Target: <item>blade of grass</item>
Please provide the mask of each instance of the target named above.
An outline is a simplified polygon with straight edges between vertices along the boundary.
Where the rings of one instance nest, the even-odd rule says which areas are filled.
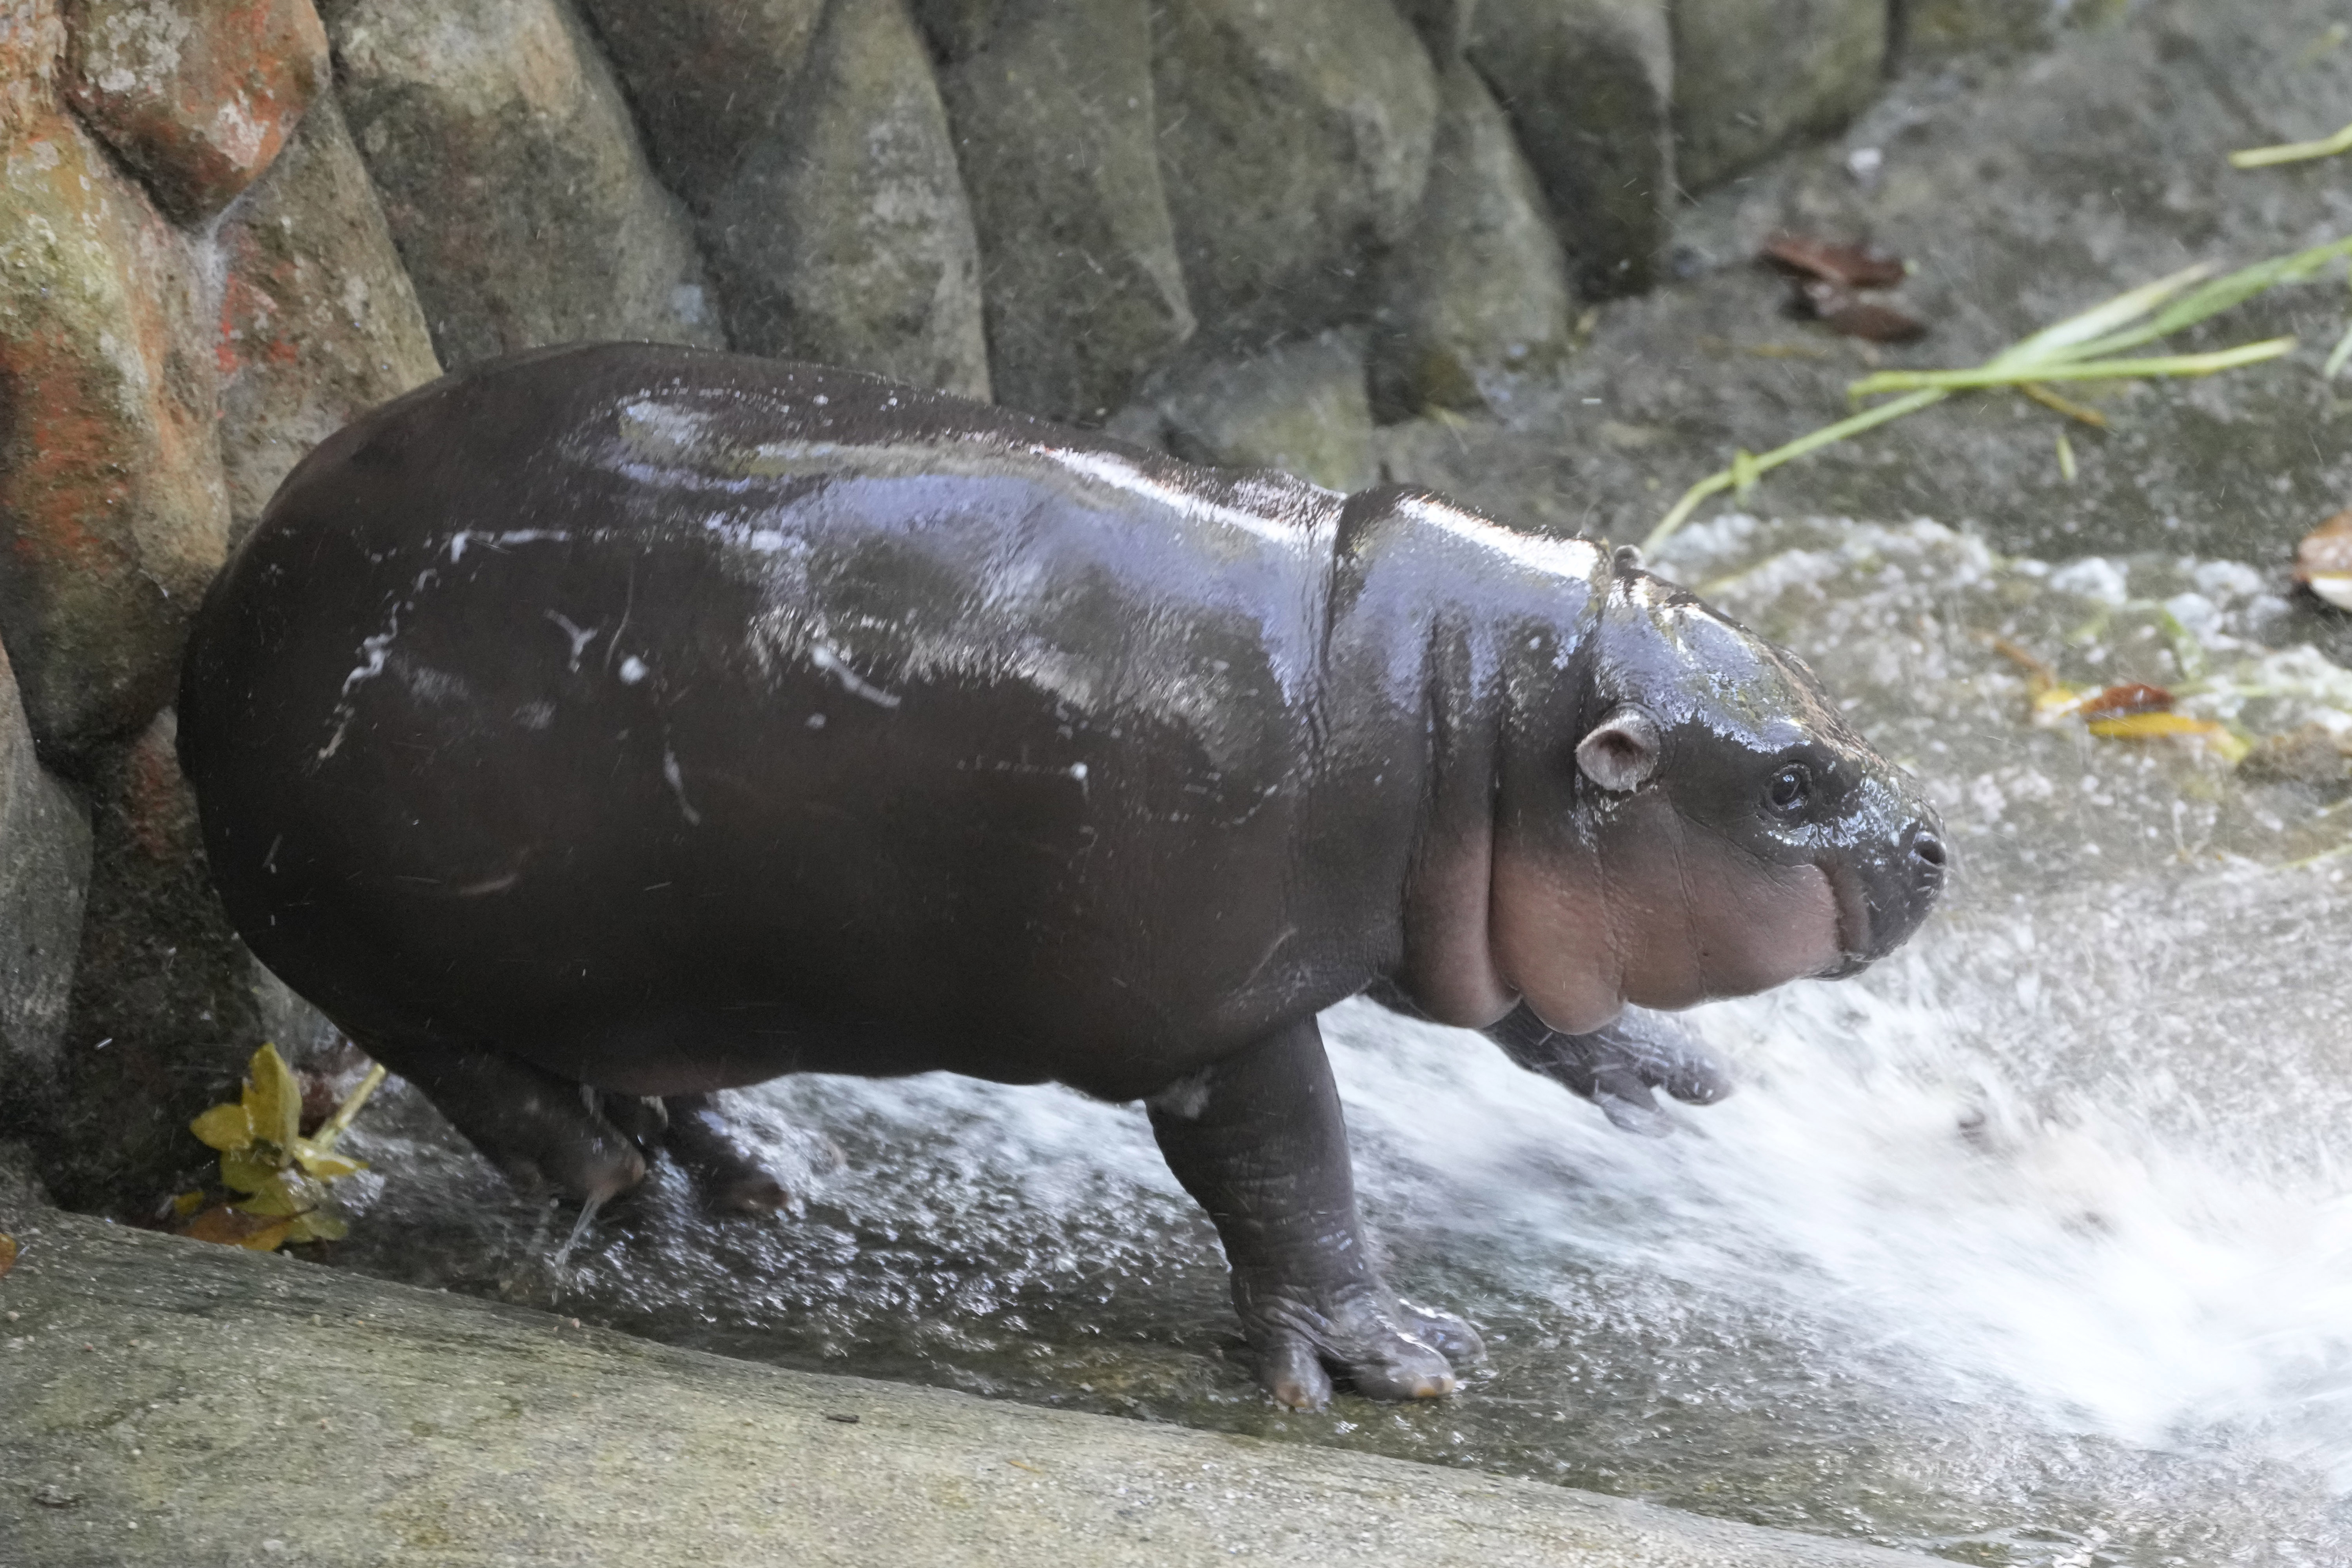
[[[2331,136],[2317,140],[2238,151],[2228,154],[2229,163],[2239,169],[2257,168],[2333,156],[2352,150],[2352,124]]]
[[[386,1068],[379,1063],[373,1064],[362,1081],[320,1128],[310,1142],[321,1153],[331,1151],[359,1111],[387,1076]]]
[[[1679,529],[1699,504],[1712,495],[1734,489],[1743,478],[1750,486],[1757,477],[1825,446],[1893,420],[1943,400],[1949,393],[1931,388],[1881,405],[1753,458],[1711,476],[1692,486],[1641,542],[1644,554],[1653,552]]]
[[[2116,360],[2098,357],[2200,321],[2280,282],[2306,275],[2337,255],[2352,255],[2352,237],[2253,265],[2215,280],[2137,328],[2126,328],[2212,273],[2210,263],[2195,266],[2126,292],[2028,336],[1969,372],[1886,372],[1853,384],[1850,397],[1904,390],[1907,395],[1870,408],[1758,457],[1738,451],[1731,467],[1693,484],[1643,541],[1643,552],[1654,552],[1710,497],[1731,489],[1746,496],[1762,474],[1826,446],[1931,405],[1956,390],[2013,384],[2065,413],[2078,407],[2035,384],[2054,380],[2198,375],[2279,357],[2294,348],[2294,338],[2278,338],[2209,353]],[[2329,358],[2330,374],[2352,356],[2352,330]]]
[[[2079,344],[2066,356],[2072,358],[2103,357],[2180,331],[2230,309],[2281,283],[2302,280],[2338,256],[2352,255],[2352,237],[2330,242],[2292,255],[2250,265],[2210,283],[2170,306],[2144,325]]]
[[[2352,360],[2352,327],[2348,327],[2330,353],[2323,367],[2323,379],[2332,381],[2342,370],[2348,360]]]
[[[2079,422],[2097,428],[2106,428],[2109,422],[2104,413],[2065,397],[2038,382],[2025,382],[2019,384],[2019,390],[2030,399]]]
[[[2032,334],[1994,356],[1987,364],[2039,363],[2075,345],[2093,341],[2151,311],[2187,287],[2211,275],[2211,264],[2200,264],[2133,289]]]
[[[2068,381],[2198,376],[2283,356],[2296,347],[2296,338],[2282,337],[2207,353],[2000,367],[1992,364],[1964,370],[1880,372],[1852,384],[1848,395],[1858,398],[1881,393],[1934,388],[1954,390],[2020,385],[2034,381]]]

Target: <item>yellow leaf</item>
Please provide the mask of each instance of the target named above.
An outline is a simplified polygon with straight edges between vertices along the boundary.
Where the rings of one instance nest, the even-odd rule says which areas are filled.
[[[186,1219],[204,1206],[205,1194],[201,1188],[175,1195],[171,1203],[174,1218]]]
[[[247,1249],[261,1251],[274,1251],[286,1240],[292,1222],[282,1220],[269,1225],[240,1240],[237,1245]]]
[[[225,1205],[216,1205],[199,1214],[181,1227],[179,1234],[191,1238],[212,1243],[242,1247],[256,1247],[261,1250],[272,1250],[284,1239],[289,1221],[244,1215]]]
[[[244,1106],[250,1115],[254,1138],[276,1144],[279,1149],[290,1149],[299,1136],[302,1097],[299,1082],[272,1044],[265,1043],[251,1058],[243,1098]]]
[[[323,1181],[332,1181],[353,1174],[367,1168],[365,1163],[321,1150],[309,1140],[298,1140],[292,1150],[293,1155],[304,1172]]]
[[[243,1148],[253,1142],[253,1122],[247,1107],[242,1102],[215,1105],[192,1121],[190,1127],[196,1137],[209,1147],[225,1152]]]
[[[253,1148],[224,1152],[219,1159],[223,1183],[234,1191],[250,1194],[262,1190],[277,1178],[283,1169],[273,1152],[265,1152]]]
[[[291,1221],[285,1238],[289,1244],[342,1239],[347,1234],[347,1225],[340,1216],[323,1207],[297,1217]]]
[[[2036,723],[2047,726],[2075,713],[2096,694],[2053,684],[2035,692],[2032,700],[2032,714]]]
[[[2140,740],[2170,737],[2190,737],[2203,742],[2225,760],[2233,763],[2244,756],[2250,747],[2219,722],[2174,712],[2158,711],[2093,721],[2086,726],[2092,734],[2106,738]]]

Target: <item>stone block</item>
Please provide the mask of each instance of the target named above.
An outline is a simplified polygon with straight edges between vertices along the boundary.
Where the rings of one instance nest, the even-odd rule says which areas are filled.
[[[69,0],[68,98],[88,122],[143,180],[160,205],[181,224],[198,224],[222,210],[269,165],[329,79],[328,40],[310,0]]]
[[[1904,61],[1930,60],[1968,50],[2021,51],[2047,47],[2055,40],[2062,22],[2074,8],[2066,0],[1893,0],[1894,53]]]
[[[1412,223],[1426,181],[1436,116],[1436,81],[1425,49],[1389,0],[1171,0],[1154,7],[1153,73],[1162,180],[1192,305],[1206,335],[1223,343],[1258,342],[1363,317],[1370,309],[1380,258]]]
[[[1129,431],[1190,460],[1230,468],[1275,468],[1345,493],[1380,480],[1362,345],[1352,333],[1336,332],[1285,344],[1247,359],[1220,360],[1195,353],[1151,378],[1145,395],[1155,417],[1147,426],[1129,418]]]
[[[0,651],[0,1134],[25,1131],[47,1100],[63,1029],[89,873],[90,833],[88,811],[74,793],[45,769],[37,759],[5,651]]]
[[[1414,27],[1440,68],[1461,58],[1468,46],[1471,28],[1481,0],[1399,0],[1398,9]]]
[[[354,416],[439,374],[430,334],[362,163],[335,102],[317,104],[278,161],[217,230],[224,273],[220,345],[223,461],[228,487],[232,539],[249,530],[285,474],[317,443]]]
[[[832,0],[796,76],[760,79],[755,87],[774,102],[771,129],[753,140],[716,188],[693,193],[730,336],[744,351],[845,366],[973,397],[990,395],[977,239],[928,50],[901,0]]]
[[[1055,416],[1097,421],[1127,399],[1138,378],[1183,343],[1194,328],[1163,192],[1155,146],[1148,0],[1013,0],[984,32],[966,19],[952,38],[963,50],[940,79],[979,237],[992,380],[997,397],[1011,406]]]
[[[722,342],[685,210],[656,178],[608,65],[585,28],[562,0],[352,0],[327,13],[340,70],[340,97],[444,364],[452,368],[527,348],[573,341],[630,338],[717,346]]]
[[[1565,259],[1535,179],[1501,111],[1470,65],[1457,61],[1440,74],[1441,108],[1429,185],[1416,228],[1387,263],[1382,301],[1371,340],[1371,385],[1377,410],[1390,417],[1403,417],[1433,408],[1472,409],[1489,407],[1499,378],[1549,367],[1564,357],[1571,345],[1573,309]]]
[[[1670,236],[1675,200],[1672,115],[1673,58],[1666,0],[1481,0],[1471,25],[1467,55],[1503,106],[1542,187],[1571,259],[1577,286],[1586,297],[1599,299],[1644,291],[1653,285]]]
[[[583,0],[583,9],[603,39],[632,98],[656,169],[671,188],[696,205],[719,188],[747,148],[774,129],[787,106],[825,9],[825,0]]]
[[[109,752],[92,778],[92,867],[66,1031],[57,1063],[55,1105],[34,1135],[43,1147],[51,1192],[65,1206],[139,1218],[207,1163],[210,1153],[187,1132],[187,1121],[235,1085],[262,1035],[253,960],[229,924],[209,883],[194,795],[176,764],[174,716],[166,710],[132,743]]]
[[[1671,0],[1677,172],[1682,186],[1694,194],[1720,184],[1801,139],[1836,131],[1871,101],[1881,87],[1887,56],[1889,15],[1887,0]]]
[[[209,324],[190,249],[56,96],[54,47],[63,39],[48,0],[16,0],[1,22],[0,61],[9,68],[0,110],[0,622],[34,733],[51,763],[73,763],[107,738],[136,731],[167,700],[186,622],[223,554],[226,513],[215,427],[215,379]]]

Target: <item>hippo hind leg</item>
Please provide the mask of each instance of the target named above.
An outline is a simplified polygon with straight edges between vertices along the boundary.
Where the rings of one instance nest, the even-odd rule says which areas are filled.
[[[1374,1268],[1357,1216],[1342,1110],[1317,1026],[1311,1017],[1287,1026],[1238,1054],[1180,1080],[1147,1103],[1155,1134],[1174,1174],[1216,1224],[1231,1267],[1234,1296],[1245,1334],[1259,1357],[1259,1379],[1277,1402],[1299,1409],[1320,1409],[1333,1391],[1328,1369],[1337,1369],[1363,1394],[1389,1400],[1444,1395],[1456,1386],[1454,1363],[1483,1354],[1476,1333],[1459,1319],[1411,1307],[1395,1297]]]
[[[639,1141],[656,1129],[640,1102],[604,1096],[495,1048],[457,1043],[405,1032],[396,1037],[354,1033],[362,1048],[415,1086],[519,1190],[534,1194],[552,1190],[585,1203],[604,1201],[636,1186],[646,1175],[646,1158]]]
[[[736,1139],[718,1108],[717,1095],[704,1093],[669,1096],[663,1101],[668,1120],[664,1142],[694,1181],[707,1205],[720,1213],[756,1214],[782,1209],[790,1200],[782,1180]]]

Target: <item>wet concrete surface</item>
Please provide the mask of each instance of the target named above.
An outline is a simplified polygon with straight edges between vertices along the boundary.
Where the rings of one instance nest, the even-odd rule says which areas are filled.
[[[1607,1568],[1894,1568],[1921,1560],[1870,1548],[1727,1524],[1588,1493],[1379,1458],[977,1399],[950,1392],[772,1369],[652,1344],[546,1314],[392,1285],[310,1265],[18,1209],[14,1219],[25,1252],[0,1287],[0,1553],[15,1568],[538,1564],[829,1565],[1282,1563]]]

